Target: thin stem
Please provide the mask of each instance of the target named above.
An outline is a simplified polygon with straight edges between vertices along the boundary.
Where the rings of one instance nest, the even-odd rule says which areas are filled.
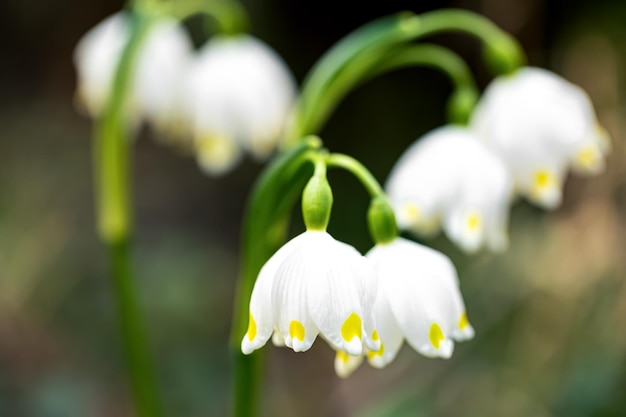
[[[375,71],[382,58],[394,48],[422,38],[443,32],[463,32],[479,38],[485,45],[487,60],[496,74],[509,73],[525,63],[525,56],[518,42],[488,19],[475,13],[463,10],[448,9],[426,13],[420,16],[415,16],[408,13],[383,18],[362,27],[345,37],[326,53],[313,68],[305,80],[297,106],[296,119],[287,135],[288,143],[294,143],[305,135],[318,133],[336,104],[362,81],[371,78],[370,72]]]
[[[345,169],[354,175],[364,186],[372,198],[382,196],[384,196],[384,192],[379,183],[367,168],[357,160],[350,156],[344,154],[334,153],[327,157],[326,162],[328,167],[337,167]]]
[[[439,70],[449,77],[456,89],[469,88],[476,89],[476,85],[471,72],[465,61],[456,54],[445,47],[429,44],[418,44],[407,46],[389,53],[380,60],[380,64],[374,68],[373,72],[369,74],[367,79],[373,78],[385,73],[402,68],[420,66],[430,67]]]
[[[122,241],[108,245],[110,262],[112,269],[112,282],[117,300],[119,320],[132,390],[138,417],[154,417],[162,415],[157,393],[157,386],[152,361],[149,353],[149,345],[141,317],[134,285],[128,241]]]
[[[130,195],[130,147],[132,143],[129,139],[131,124],[128,106],[128,98],[135,62],[143,40],[148,31],[151,21],[149,17],[133,13],[131,33],[123,52],[116,72],[110,99],[102,119],[97,123],[94,135],[94,164],[98,203],[98,230],[101,239],[109,251],[112,284],[118,307],[120,325],[132,392],[138,417],[156,417],[161,415],[156,386],[155,375],[148,351],[148,345],[137,304],[130,258],[129,244],[131,232]]]

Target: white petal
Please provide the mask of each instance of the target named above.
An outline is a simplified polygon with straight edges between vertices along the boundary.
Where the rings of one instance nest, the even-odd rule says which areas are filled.
[[[202,170],[208,174],[213,175],[218,175],[226,173],[233,168],[242,157],[241,150],[235,141],[230,137],[215,133],[203,132],[199,132],[194,140],[197,161]]]
[[[383,286],[378,296],[374,309],[377,328],[377,333],[382,344],[378,350],[369,350],[367,353],[368,361],[372,367],[382,368],[394,360],[402,345],[404,339],[401,331],[391,310],[387,299],[387,295]],[[367,256],[371,256],[369,253]]]
[[[126,12],[119,12],[106,18],[85,34],[78,43],[74,52],[74,63],[76,67],[78,79],[77,96],[80,105],[84,106],[90,115],[95,117],[100,115],[104,109],[110,93],[113,76],[118,64],[122,50],[129,37],[129,18]]]
[[[274,303],[272,299],[272,290],[278,269],[285,259],[292,251],[292,245],[284,245],[264,264],[255,282],[251,296],[250,305],[250,319],[248,331],[242,341],[242,353],[248,354],[264,345],[272,334],[274,323]],[[276,343],[284,343],[284,337],[283,339],[278,331],[277,336],[272,340]]]
[[[335,240],[325,232],[307,232],[310,236],[309,248],[316,256],[307,258],[307,271],[310,275],[309,282],[308,300],[309,310],[312,318],[327,340],[338,350],[342,350],[351,355],[358,355],[362,354],[364,310],[363,306],[364,296],[369,291],[362,289],[374,283],[373,272],[362,255],[351,246]],[[373,307],[373,300],[367,300],[370,315]]]
[[[334,363],[335,370],[338,376],[342,378],[346,378],[352,374],[361,364],[363,361],[363,355],[354,356],[350,355],[342,351],[337,351]]]

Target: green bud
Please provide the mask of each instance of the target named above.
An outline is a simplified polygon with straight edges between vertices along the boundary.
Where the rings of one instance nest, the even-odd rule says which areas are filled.
[[[526,63],[523,54],[522,49],[518,42],[511,36],[500,36],[485,45],[484,54],[487,64],[494,75],[510,74]]]
[[[379,196],[372,199],[368,212],[368,223],[371,237],[376,244],[384,244],[389,243],[395,239],[398,235],[397,224],[396,225],[395,215],[392,208],[384,196]]]
[[[468,86],[455,90],[450,97],[447,106],[448,120],[453,123],[464,125],[467,124],[479,97],[476,88]]]
[[[332,190],[327,180],[324,169],[320,170],[316,168],[316,171],[307,184],[302,195],[302,209],[305,226],[309,230],[325,231],[329,222],[333,200]]]

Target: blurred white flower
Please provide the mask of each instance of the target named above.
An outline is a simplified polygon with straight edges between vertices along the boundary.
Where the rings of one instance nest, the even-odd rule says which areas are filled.
[[[181,128],[181,105],[183,80],[188,67],[188,62],[192,53],[192,45],[185,31],[175,19],[161,18],[152,24],[138,54],[129,97],[130,122],[136,126],[143,120],[149,121],[160,133],[172,134]],[[119,12],[106,18],[83,36],[75,48],[74,59],[78,78],[77,97],[79,104],[83,106],[92,117],[99,117],[104,110],[111,93],[115,74],[124,48],[130,37],[130,16],[125,12]]]
[[[77,83],[76,98],[79,105],[83,107],[92,117],[97,117],[102,114],[110,94],[113,75],[118,64],[121,53],[129,37],[129,16],[124,12],[119,12],[108,17],[87,32],[79,41],[74,52],[74,63],[77,73]]]
[[[363,343],[369,349],[376,351],[380,345],[375,332],[372,312],[377,290],[377,285],[373,269],[366,259],[351,246],[336,240],[324,231],[307,231],[289,241],[270,258],[260,272],[251,295],[249,325],[248,330],[241,343],[242,353],[248,354],[264,345],[274,332],[273,341],[278,346],[286,345],[297,352],[309,350],[319,333],[336,350],[352,355],[360,355],[363,351]]]
[[[277,146],[292,108],[296,90],[295,83],[286,65],[277,54],[259,40],[247,35],[216,36],[205,44],[195,58],[187,84],[187,102],[198,159],[201,166],[210,173],[218,173],[226,171],[236,163],[244,150],[259,158],[266,158]]]
[[[468,320],[455,268],[446,256],[432,249],[402,238],[397,238],[391,243],[375,246],[365,256],[372,261],[379,283],[379,290],[374,309],[377,330],[381,343],[379,351],[370,350],[366,352],[370,364],[375,367],[382,368],[394,360],[405,339],[418,352],[429,357],[449,358],[453,354],[454,342],[471,339],[474,335],[474,331]],[[340,376],[346,377],[360,365],[362,358],[347,355],[338,351],[335,361],[335,368]]]
[[[486,245],[493,250],[504,250],[508,244],[507,224],[512,185],[504,164],[479,141],[469,129],[453,126],[444,126],[427,134],[408,148],[395,165],[386,184],[386,189],[395,212],[399,227],[427,236],[438,231],[442,227],[451,240],[468,252],[473,252]]]
[[[578,173],[595,174],[604,170],[604,160],[611,144],[606,132],[598,123],[589,97],[582,89],[551,72],[540,68],[524,67],[511,75],[497,78],[489,85],[474,111],[470,124],[477,134],[505,163],[511,171],[516,191],[538,205],[548,208],[555,208],[561,203],[562,186],[569,166]]]

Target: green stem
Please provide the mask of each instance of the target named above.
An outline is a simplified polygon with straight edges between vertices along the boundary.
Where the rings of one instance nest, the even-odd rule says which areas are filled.
[[[102,119],[96,124],[94,150],[94,161],[96,185],[98,193],[98,230],[101,239],[108,249],[111,268],[111,279],[118,306],[120,325],[132,392],[138,417],[153,417],[161,415],[156,388],[155,376],[148,352],[148,343],[141,320],[134,287],[129,248],[131,229],[130,198],[130,148],[132,143],[129,139],[132,122],[129,118],[128,95],[131,86],[134,65],[143,40],[148,31],[151,21],[148,17],[134,13],[129,41],[124,49],[116,72],[109,102]]]
[[[229,35],[248,32],[250,24],[247,13],[242,4],[237,1],[231,0],[192,0],[183,2],[177,1],[169,1],[159,7],[168,15],[174,17],[179,20],[183,20],[197,14],[202,14],[206,18],[214,32]]]
[[[474,79],[470,70],[465,61],[456,54],[448,49],[441,46],[428,44],[417,44],[415,45],[409,45],[393,51],[389,53],[381,59],[379,65],[374,68],[372,72],[365,81],[385,73],[402,68],[420,66],[430,67],[439,70],[449,77],[456,89],[469,88],[477,89]]]
[[[385,194],[380,184],[366,167],[357,160],[350,156],[337,153],[333,153],[328,156],[326,160],[328,167],[337,167],[345,169],[354,175],[364,186],[372,198],[384,196]]]
[[[411,41],[443,32],[465,32],[478,38],[484,43],[488,62],[496,74],[509,73],[525,63],[524,53],[516,40],[483,16],[464,10],[449,9],[430,12],[419,17],[406,13],[377,20],[358,29],[339,42],[324,55],[313,68],[305,80],[296,110],[296,119],[287,135],[288,143],[295,143],[300,137],[318,132],[338,101],[364,80],[371,78],[370,74],[390,51]],[[445,57],[446,61],[440,65],[457,65]]]
[[[231,334],[231,343],[235,364],[234,398],[233,415],[237,417],[251,417],[257,414],[260,387],[263,365],[264,351],[257,351],[249,355],[244,355],[240,348],[241,341],[246,333],[248,324],[250,296],[259,272],[263,265],[286,240],[291,211],[311,174],[312,168],[310,152],[320,147],[322,143],[316,138],[307,138],[299,145],[279,156],[265,170],[255,185],[244,217],[241,272],[234,304],[233,330]]]

